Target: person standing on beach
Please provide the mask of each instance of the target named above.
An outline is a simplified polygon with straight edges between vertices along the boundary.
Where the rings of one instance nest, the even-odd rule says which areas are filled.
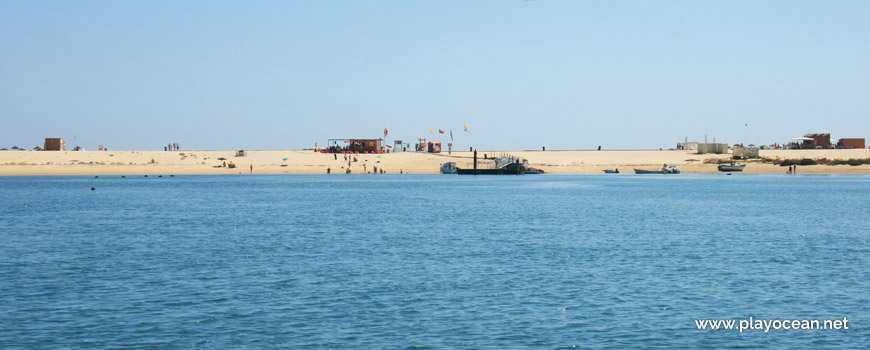
[[[252,175],[253,171],[253,166],[251,163],[250,168],[250,172]]]

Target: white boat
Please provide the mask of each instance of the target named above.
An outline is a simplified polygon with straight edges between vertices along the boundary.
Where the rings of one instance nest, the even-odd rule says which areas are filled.
[[[718,166],[718,170],[721,172],[742,172],[747,164],[737,165],[733,162],[729,165],[727,165],[723,164]]]
[[[456,174],[458,169],[455,162],[447,162],[440,165],[440,172],[443,174]]]
[[[657,170],[652,170],[634,169],[636,174],[680,174],[681,170],[677,166],[673,165],[664,165],[661,169]]]

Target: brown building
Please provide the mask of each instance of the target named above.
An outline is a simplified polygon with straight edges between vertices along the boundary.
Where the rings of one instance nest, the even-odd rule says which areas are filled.
[[[367,153],[383,152],[382,139],[330,139],[329,142],[328,152],[334,153],[349,152]]]
[[[832,146],[830,140],[830,133],[814,133],[810,134],[806,134],[804,137],[813,139],[812,144],[812,148],[831,148]],[[807,144],[809,143],[804,143]]]
[[[844,148],[851,149],[849,148],[857,149],[861,149],[865,148],[865,138],[840,138],[837,144],[838,148]]]
[[[66,151],[65,145],[65,141],[60,138],[45,138],[44,149],[46,151]]]
[[[433,153],[440,153],[441,151],[441,142],[439,141],[430,141],[428,144],[428,152]]]

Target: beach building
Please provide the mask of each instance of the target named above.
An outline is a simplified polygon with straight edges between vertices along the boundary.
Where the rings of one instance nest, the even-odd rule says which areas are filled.
[[[865,138],[840,138],[837,144],[837,148],[854,149],[861,149],[865,148]]]
[[[431,153],[440,153],[441,151],[441,142],[439,141],[430,141],[428,144],[428,152]]]
[[[354,139],[350,138],[348,139],[329,139],[328,142],[329,146],[326,150],[327,153],[378,153],[383,152],[382,139]]]
[[[698,143],[695,141],[691,142],[678,142],[676,148],[678,150],[697,150]]]
[[[46,151],[66,151],[66,147],[64,139],[59,138],[45,138],[44,147],[42,148]]]
[[[760,148],[752,146],[750,147],[734,147],[732,151],[732,159],[744,159],[759,158],[759,152]]]
[[[728,153],[728,143],[697,143],[697,154],[706,154],[710,153],[715,154],[724,154]]]
[[[813,133],[804,135],[804,139],[812,139],[811,143],[812,147],[805,147],[810,146],[810,142],[806,142],[807,140],[803,143],[804,147],[802,148],[831,148],[832,146],[830,140],[830,133]]]

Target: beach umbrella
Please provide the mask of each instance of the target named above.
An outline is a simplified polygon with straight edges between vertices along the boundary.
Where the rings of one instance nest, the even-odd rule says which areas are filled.
[[[217,158],[217,159],[222,161],[227,159],[223,157],[221,157]]]
[[[378,156],[376,157],[378,158],[382,158],[384,157],[380,155]]]
[[[286,161],[290,158],[285,157],[284,159],[283,157],[283,161]]]

